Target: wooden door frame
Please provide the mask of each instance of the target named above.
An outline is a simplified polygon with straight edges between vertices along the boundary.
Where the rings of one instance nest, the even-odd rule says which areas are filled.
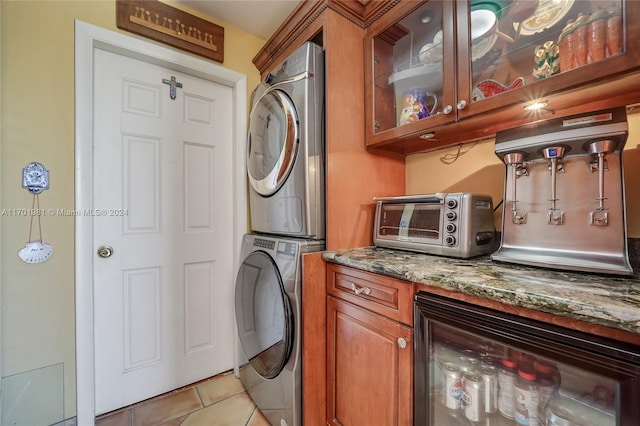
[[[243,235],[247,232],[247,211],[245,155],[247,120],[247,76],[225,68],[210,61],[200,59],[160,45],[75,20],[75,208],[77,212],[89,211],[93,206],[92,190],[93,172],[93,122],[93,51],[98,48],[189,74],[232,88],[234,117],[233,128],[233,179],[234,203],[230,208],[234,209],[233,240],[234,272],[239,266],[240,247]],[[93,311],[93,265],[95,250],[92,232],[93,221],[91,216],[78,214],[75,218],[75,291],[77,424],[93,426],[95,418],[94,334]],[[237,343],[234,339],[234,359],[237,359]]]

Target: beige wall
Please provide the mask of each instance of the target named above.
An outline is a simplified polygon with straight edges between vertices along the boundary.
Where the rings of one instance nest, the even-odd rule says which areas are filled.
[[[472,144],[461,146],[459,158],[451,163],[458,151],[457,147],[427,153],[408,156],[406,160],[406,194],[414,194],[440,192],[455,192],[460,191],[485,193],[491,195],[496,206],[503,198],[505,166],[494,153],[494,139]],[[627,213],[627,228],[629,237],[640,238],[640,113],[628,114],[629,128],[629,135],[623,156]],[[495,218],[497,230],[501,228],[501,209],[497,210]]]
[[[64,362],[65,418],[73,417],[76,413],[74,307],[74,220],[70,217],[42,217],[43,240],[54,247],[53,257],[41,264],[29,265],[19,260],[16,254],[28,239],[29,217],[11,215],[11,209],[31,208],[32,196],[21,187],[21,169],[31,161],[41,162],[49,169],[51,177],[50,189],[40,195],[40,208],[74,209],[74,20],[77,19],[115,31],[115,1],[20,1],[2,0],[1,21],[1,131],[0,180],[2,184],[0,205],[5,209],[1,221],[2,346],[2,377]],[[225,67],[248,75],[248,92],[259,83],[259,75],[251,61],[265,41],[209,17],[201,16],[225,27]]]

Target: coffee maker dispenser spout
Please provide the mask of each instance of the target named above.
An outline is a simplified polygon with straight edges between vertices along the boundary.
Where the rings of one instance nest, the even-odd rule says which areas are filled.
[[[511,207],[512,213],[512,222],[515,224],[525,224],[527,213],[518,209],[517,206],[518,201],[517,196],[517,179],[523,176],[528,176],[528,171],[524,162],[524,154],[517,152],[512,152],[504,155],[503,159],[505,164],[510,168],[512,187]]]
[[[557,201],[556,178],[558,170],[558,160],[564,158],[565,154],[566,148],[562,146],[546,147],[542,151],[544,158],[550,160],[551,184],[551,205],[549,213],[548,224],[559,225],[564,224],[564,212],[557,209]]]
[[[604,201],[606,198],[604,192],[604,172],[606,168],[605,160],[605,156],[615,151],[616,143],[613,139],[604,139],[589,143],[588,148],[590,153],[595,155],[597,161],[598,181],[598,208],[590,213],[590,225],[605,226],[608,224],[608,214],[604,205]]]

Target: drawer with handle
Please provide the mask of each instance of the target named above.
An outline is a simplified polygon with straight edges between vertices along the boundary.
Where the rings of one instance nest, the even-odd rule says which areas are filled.
[[[407,325],[413,326],[413,287],[412,283],[344,266],[327,263],[327,293],[334,296]]]

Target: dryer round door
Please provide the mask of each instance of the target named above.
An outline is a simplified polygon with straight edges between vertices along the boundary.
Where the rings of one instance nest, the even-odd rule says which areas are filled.
[[[294,326],[293,313],[289,299],[284,289],[281,276],[275,263],[269,255],[262,251],[255,251],[246,258],[240,267],[236,281],[235,300],[235,308],[238,331],[242,349],[254,369],[263,377],[269,379],[274,378],[280,374],[291,354],[294,337]]]
[[[252,188],[261,195],[267,197],[276,193],[285,182],[293,167],[298,150],[299,136],[299,123],[293,102],[285,92],[275,89],[265,91],[256,104],[250,114],[249,123],[247,160],[248,177]]]

